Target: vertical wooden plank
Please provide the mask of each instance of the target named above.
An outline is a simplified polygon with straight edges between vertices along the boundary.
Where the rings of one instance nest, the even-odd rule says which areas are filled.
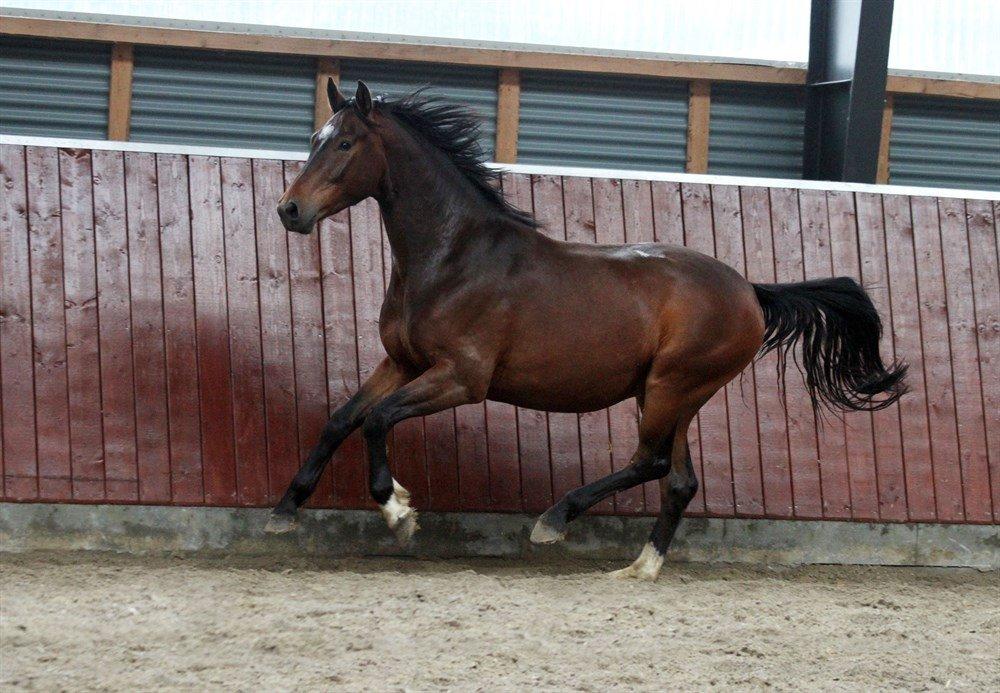
[[[917,301],[923,348],[929,422],[929,441],[936,494],[936,512],[938,520],[959,521],[964,520],[964,508],[954,393],[951,373],[952,355],[950,349],[943,262],[941,254],[941,236],[936,198],[912,197],[911,202],[918,296]]]
[[[511,511],[522,509],[520,467],[518,444],[517,413],[514,406],[500,402],[486,401],[485,406],[490,492],[490,506],[492,510]],[[509,181],[509,176],[505,175],[502,182],[506,185]]]
[[[327,86],[328,80],[332,79],[339,87],[340,79],[340,61],[335,58],[323,56],[317,59],[316,80],[314,102],[314,129],[319,130],[333,114],[330,107]]]
[[[844,416],[845,447],[848,464],[852,519],[874,521],[879,519],[878,498],[878,483],[873,439],[872,416],[867,413],[852,413]],[[858,243],[857,218],[854,207],[854,198],[852,193],[841,191],[831,191],[826,194],[830,229],[830,242],[834,276],[849,276],[861,282],[861,272],[858,254]]]
[[[330,413],[345,404],[358,391],[358,354],[355,318],[354,281],[351,253],[351,233],[349,212],[343,211],[323,222],[318,232],[321,259],[328,401]],[[335,507],[347,507],[358,504],[364,493],[365,486],[363,476],[365,465],[361,433],[357,431],[341,444],[330,463],[331,469],[327,474],[333,483],[332,500]]]
[[[818,519],[823,516],[821,483],[818,460],[815,419],[802,377],[797,371],[793,360],[789,358],[785,372],[785,386],[786,418],[788,425],[789,454],[795,516],[801,518]],[[804,271],[798,195],[796,190],[771,189],[772,230],[774,246],[776,278],[778,282],[796,282],[804,280]]]
[[[129,140],[133,73],[133,45],[129,43],[114,43],[112,47],[110,72],[108,126],[108,140]]]
[[[125,182],[126,188],[130,291],[132,306],[132,347],[133,353],[136,423],[136,449],[139,477],[139,498],[141,502],[156,503],[170,502],[171,496],[169,441],[168,433],[163,322],[156,172],[155,154],[127,152],[125,156]]]
[[[63,275],[65,297],[66,354],[69,397],[70,442],[73,500],[96,502],[104,499],[104,456],[101,418],[100,369],[94,224],[91,156],[87,150],[63,150],[59,151],[60,193],[62,212]]]
[[[939,198],[937,203],[940,220],[940,237],[943,265],[951,359],[962,483],[966,522],[990,522],[993,517],[988,454],[986,446],[986,431],[976,336],[975,298],[968,238],[965,202],[951,198]]]
[[[708,173],[708,164],[710,117],[711,83],[705,80],[693,80],[690,84],[687,139],[687,159],[686,172],[691,173]]]
[[[351,239],[352,244],[359,372],[359,381],[363,384],[371,375],[377,366],[386,356],[380,340],[378,325],[380,309],[384,294],[383,257],[378,205],[374,200],[368,199],[350,208]],[[359,477],[344,476],[345,490],[360,494],[352,499],[357,507],[370,506],[367,481],[367,464],[358,470]],[[360,487],[355,486],[360,480]]]
[[[456,439],[460,510],[488,510],[490,501],[489,456],[486,428],[485,405],[481,403],[459,406],[455,410]]]
[[[512,405],[497,402],[487,401],[485,405],[486,409],[486,425],[489,469],[491,509],[499,511],[512,511],[521,509],[520,489],[521,485],[518,452],[518,444],[516,410]]]
[[[519,123],[520,81],[520,70],[513,68],[500,68],[498,76],[497,113],[495,152],[494,158],[496,162],[507,163],[516,163]]]
[[[548,417],[553,490],[554,497],[558,498],[582,485],[583,480],[579,425],[576,414],[549,412]],[[566,235],[563,200],[562,181],[558,176],[542,175],[533,177],[532,183],[536,217],[542,224],[541,231],[552,238],[565,241]]]
[[[229,333],[228,300],[226,286],[226,257],[223,225],[220,162],[216,157],[191,156],[189,160],[189,175],[195,287],[196,328],[200,397],[203,479],[206,504],[214,505],[232,505],[238,501],[237,490]]]
[[[857,211],[858,245],[861,262],[861,279],[882,319],[884,332],[880,347],[883,360],[888,364],[895,359],[895,338],[891,307],[882,197],[876,194],[858,193],[855,198]],[[879,516],[882,521],[905,521],[908,517],[905,465],[901,431],[901,413],[898,405],[872,413],[872,419],[879,502]]]
[[[267,504],[268,486],[266,453],[267,447],[265,427],[255,228],[251,164],[247,159],[223,158],[221,162],[221,176],[231,365],[238,501],[242,505],[257,506]]]
[[[95,231],[97,259],[98,308],[100,340],[99,346],[102,400],[106,499],[112,501],[137,501],[139,497],[136,451],[136,421],[133,367],[131,305],[129,289],[129,264],[123,155],[119,152],[95,150],[92,154]]]
[[[28,221],[30,248],[32,327],[34,358],[35,409],[36,413],[39,497],[44,500],[68,500],[72,498],[70,455],[62,253],[59,189],[58,152],[53,148],[26,147]]]
[[[652,193],[649,181],[623,179],[621,183],[622,188],[623,214],[626,243],[632,244],[645,243],[653,243],[655,239],[653,215]]]
[[[519,407],[516,412],[517,416],[522,501],[525,511],[539,513],[548,508],[554,502],[549,452],[549,440],[547,416],[544,412]],[[504,180],[504,191],[508,198],[519,208],[532,213],[534,209],[531,178],[529,176],[520,174],[510,174]]]
[[[595,237],[598,244],[623,244],[625,240],[625,225],[621,181],[613,179],[594,178],[592,183],[594,210]],[[609,407],[609,431],[611,446],[611,462],[613,471],[618,471],[629,465],[638,445],[638,427],[637,406],[634,398]],[[645,512],[645,499],[642,487],[635,487],[614,495],[615,512],[621,514],[636,514]]]
[[[657,242],[673,245],[683,246],[685,241],[683,211],[679,184],[674,182],[654,182],[650,185],[652,189],[653,207],[654,237]],[[696,417],[689,426],[687,439],[693,464],[700,482],[703,480],[699,429]],[[697,493],[690,503],[686,512],[687,515],[703,515],[705,511],[704,484],[700,483]]]
[[[255,159],[252,163],[260,306],[261,344],[267,453],[268,502],[274,504],[286,490],[300,463],[292,323],[287,235],[275,212],[275,203],[284,189],[284,175],[282,161]]]
[[[621,180],[622,188],[623,212],[626,243],[632,244],[645,243],[653,243],[655,239],[651,185],[649,181],[633,180]],[[647,514],[655,515],[659,513],[660,501],[660,492],[659,481],[653,481],[643,484],[644,508]],[[641,418],[641,411],[637,410],[636,414]]]
[[[181,155],[159,154],[157,158],[157,174],[160,244],[163,284],[163,310],[170,454],[171,496],[175,504],[199,504],[204,502],[203,474],[201,452],[200,412],[194,293],[194,278],[188,168],[187,158]]]
[[[329,414],[324,333],[324,321],[319,234],[318,230],[308,235],[286,233],[287,240],[291,298],[291,322],[294,345],[295,392],[297,400],[298,421],[299,459],[303,461],[318,440]],[[331,470],[324,474],[309,505],[329,507],[333,500],[334,474]],[[285,185],[289,186],[294,176],[291,167],[286,167]],[[272,197],[271,204],[276,203],[277,197]]]
[[[428,473],[428,487],[429,495],[428,508],[437,511],[455,511],[460,509],[456,429],[454,408],[425,417],[425,455]]]
[[[38,494],[34,393],[31,296],[30,291],[30,248],[28,226],[27,179],[24,147],[0,144],[0,183],[3,193],[0,197],[0,221],[3,231],[0,235],[0,393],[2,397],[3,426],[4,494],[8,500],[27,500],[37,498]]]
[[[607,409],[579,414],[579,421],[583,482],[588,484],[612,473],[611,446],[609,426],[609,414]],[[593,193],[590,179],[581,177],[565,177],[563,181],[565,212],[566,236],[568,241],[592,244],[596,242]],[[593,511],[599,513],[611,513],[614,509],[613,498],[608,497],[593,507]]]
[[[654,239],[659,243],[680,246],[684,245],[684,230],[682,204],[680,196],[680,186],[677,182],[653,181],[651,185],[651,190],[653,213]]]
[[[753,366],[753,381],[755,385],[754,405],[756,409],[764,511],[765,516],[775,518],[791,518],[794,514],[792,495],[787,423],[783,398],[777,377],[778,365],[777,355],[772,352],[758,359]],[[756,283],[772,283],[776,282],[771,221],[770,196],[767,187],[745,187],[740,190],[747,280]]]
[[[1000,521],[1000,278],[998,274],[998,253],[997,228],[1000,205],[982,201],[968,200],[967,205],[968,243],[970,251],[975,308],[975,320],[979,358],[979,368],[982,387],[987,447],[990,475],[994,522]]]
[[[500,402],[486,401],[485,406],[490,492],[490,507],[494,510],[509,511],[520,510],[522,506],[516,407]]]
[[[879,146],[877,162],[876,183],[883,184],[888,184],[890,177],[890,163],[889,156],[894,104],[894,95],[890,93],[886,93],[884,102],[881,126]]]
[[[414,417],[400,422],[393,427],[388,440],[389,458],[394,477],[411,493],[413,503],[418,507],[426,507],[429,497],[425,455],[424,432],[424,417]],[[383,219],[381,225],[381,236],[383,255],[383,263],[386,293],[396,269],[391,247],[385,228]],[[486,439],[487,457],[487,467],[489,455],[488,424],[486,420],[486,402],[481,404],[482,414],[482,436]]]
[[[909,384],[912,390],[899,402],[905,463],[909,519],[919,521],[936,521],[934,478],[929,437],[926,384],[924,371],[923,340],[921,334],[913,235],[909,198],[896,195],[888,195],[883,198],[887,258],[892,318],[896,355],[909,363]]]
[[[389,439],[389,456],[395,478],[410,491],[413,503],[418,507],[427,507],[429,497],[424,438],[424,417],[413,417],[403,420],[394,426]],[[381,236],[383,247],[384,264],[387,290],[396,268],[383,220]],[[487,436],[489,426],[486,420],[486,404],[482,403],[483,425],[482,436]],[[487,437],[487,459],[489,455],[489,441]]]
[[[822,410],[816,418],[816,437],[824,517],[832,519],[847,519],[851,517],[850,482],[846,455],[844,423],[839,415],[826,415]],[[810,279],[826,278],[833,275],[833,267],[829,225],[829,218],[825,191],[801,190],[799,195],[800,201],[804,275]]]
[[[713,515],[730,516],[735,510],[726,400],[725,388],[720,388],[702,408],[698,415],[705,493],[706,511]],[[715,256],[711,192],[709,186],[700,184],[682,184],[681,189],[686,243],[688,247],[710,256]]]
[[[763,516],[764,504],[757,422],[754,373],[752,368],[747,368],[741,375],[726,384],[725,391],[730,435],[735,513],[745,516]],[[744,254],[740,188],[733,186],[712,186],[712,206],[717,258],[745,276],[747,272]]]

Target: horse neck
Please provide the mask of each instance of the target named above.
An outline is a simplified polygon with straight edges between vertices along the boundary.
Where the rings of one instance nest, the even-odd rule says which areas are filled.
[[[391,248],[395,270],[404,278],[420,278],[447,258],[452,259],[478,235],[499,232],[498,228],[490,230],[490,220],[496,216],[495,212],[444,154],[417,140],[395,123],[390,135],[383,137],[388,163],[386,180],[377,196]]]

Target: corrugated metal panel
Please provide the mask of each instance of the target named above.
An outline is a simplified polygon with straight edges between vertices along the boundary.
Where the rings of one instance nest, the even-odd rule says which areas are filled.
[[[307,150],[313,124],[316,64],[314,59],[294,56],[248,53],[203,51],[136,46],[135,53],[131,131],[130,139],[139,141],[181,143],[211,146],[229,146],[287,150]]]
[[[523,71],[521,80],[520,129],[518,140],[518,163],[530,164],[681,171],[685,169],[688,93],[687,84],[656,79],[541,71]]]
[[[60,136],[90,139],[103,139],[107,138],[110,61],[110,44],[45,40],[0,35],[0,129],[5,133],[44,136]]]
[[[889,157],[890,183],[923,186],[1000,190],[1000,102],[896,95],[894,101]]]
[[[427,86],[426,94],[444,98],[468,106],[482,117],[481,144],[485,153],[491,158],[495,147],[498,73],[495,69],[423,63],[394,62],[370,60],[341,60],[341,81],[345,95],[353,95],[357,80],[364,81],[374,93],[384,93],[392,97],[400,97]]]
[[[761,85],[716,83],[712,85],[711,99],[708,173],[712,174],[788,178],[801,178],[804,134],[805,96],[804,89]]]

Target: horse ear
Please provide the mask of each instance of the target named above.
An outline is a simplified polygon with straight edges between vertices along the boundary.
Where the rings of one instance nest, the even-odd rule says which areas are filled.
[[[362,114],[366,117],[370,116],[372,109],[372,98],[371,93],[367,85],[363,82],[359,80],[355,98],[355,103]]]
[[[335,113],[342,109],[347,104],[347,100],[339,90],[336,84],[332,78],[328,78],[327,87],[327,92],[329,104],[333,112]]]

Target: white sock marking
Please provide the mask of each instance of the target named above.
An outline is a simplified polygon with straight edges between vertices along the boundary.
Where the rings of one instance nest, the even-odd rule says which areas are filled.
[[[393,486],[394,490],[385,504],[380,505],[381,511],[387,522],[390,529],[394,529],[401,519],[413,512],[409,505],[410,493],[393,478]]]
[[[643,548],[639,556],[635,561],[632,566],[638,576],[654,579],[658,576],[664,561],[664,556],[659,553],[652,543],[647,543]]]

